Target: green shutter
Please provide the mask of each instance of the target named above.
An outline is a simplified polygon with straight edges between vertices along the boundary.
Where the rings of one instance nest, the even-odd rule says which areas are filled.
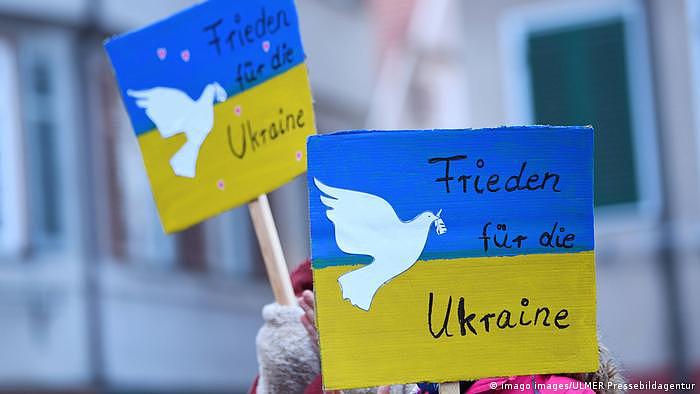
[[[620,20],[611,20],[603,23],[533,34],[528,39],[528,54],[535,119],[538,124],[567,125],[592,125],[596,128],[595,143],[595,205],[600,206],[634,202],[639,199],[634,152],[634,142],[631,121],[630,97],[626,59],[624,23]]]

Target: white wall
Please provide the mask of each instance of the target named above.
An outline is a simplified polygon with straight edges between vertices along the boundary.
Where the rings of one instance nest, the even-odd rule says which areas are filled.
[[[65,23],[77,23],[82,20],[89,0],[46,0],[39,2],[34,2],[23,0],[4,0],[0,2],[0,14],[4,14],[20,16],[30,18],[37,18]]]
[[[264,303],[271,302],[273,296],[266,283],[259,281],[218,279],[204,275],[140,270],[107,263],[103,272],[104,347],[107,379],[112,387],[167,390],[246,390],[257,373],[255,346],[255,336],[262,323],[261,308]]]
[[[0,346],[3,355],[0,359],[0,381],[3,387],[27,385],[35,386],[74,387],[84,385],[88,378],[88,368],[85,317],[85,307],[79,269],[65,259],[36,260],[32,266],[18,262],[3,261],[0,268]]]

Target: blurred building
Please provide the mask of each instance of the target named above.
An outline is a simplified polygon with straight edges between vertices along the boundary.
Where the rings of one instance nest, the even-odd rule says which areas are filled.
[[[481,127],[508,124],[593,124],[596,128],[596,204],[600,331],[602,341],[621,359],[629,377],[671,381],[692,375],[700,380],[700,289],[700,137],[700,1],[627,0],[297,0],[315,99],[319,129]],[[237,209],[175,236],[162,234],[138,149],[101,44],[106,37],[154,21],[194,2],[186,0],[0,0],[0,392],[224,393],[245,391],[256,371],[254,339],[262,305],[272,300],[246,208]],[[305,182],[300,178],[270,195],[288,263],[292,266],[308,257]]]

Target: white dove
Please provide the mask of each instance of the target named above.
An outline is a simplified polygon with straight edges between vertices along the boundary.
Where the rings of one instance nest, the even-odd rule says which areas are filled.
[[[180,133],[186,133],[187,141],[171,159],[170,164],[176,175],[191,178],[195,177],[198,154],[202,144],[211,131],[214,123],[214,101],[223,102],[228,98],[226,92],[219,83],[215,82],[206,86],[199,99],[195,101],[182,91],[173,88],[159,87],[137,91],[131,89],[127,91],[128,95],[135,98],[137,106],[144,109],[147,115],[156,126],[162,136],[168,138]]]
[[[354,305],[366,311],[370,309],[373,298],[380,287],[413,266],[422,252],[432,223],[442,226],[439,234],[445,233],[446,229],[440,217],[441,210],[436,214],[424,212],[408,222],[401,221],[392,207],[386,200],[371,194],[327,186],[314,177],[314,182],[323,195],[319,198],[327,208],[326,216],[334,224],[336,243],[344,253],[373,256],[373,262],[363,267],[341,275],[338,280],[342,290],[343,299],[347,299]]]

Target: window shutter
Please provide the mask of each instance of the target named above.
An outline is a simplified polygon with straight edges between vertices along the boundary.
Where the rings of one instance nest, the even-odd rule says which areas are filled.
[[[598,24],[532,34],[528,40],[528,54],[535,119],[538,124],[567,125],[592,125],[596,128],[595,141],[595,206],[603,206],[636,202],[639,198],[634,150],[634,137],[632,127],[626,56],[624,23],[620,20],[610,20]]]

